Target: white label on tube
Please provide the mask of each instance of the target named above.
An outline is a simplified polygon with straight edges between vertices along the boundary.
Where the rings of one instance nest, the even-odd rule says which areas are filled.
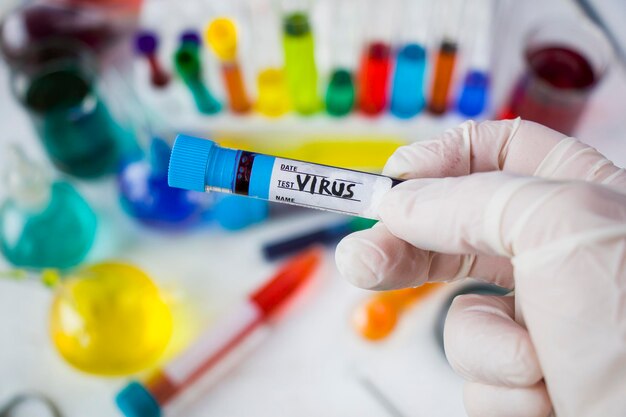
[[[282,202],[340,212],[372,219],[378,219],[377,208],[381,198],[392,186],[392,179],[384,176],[286,159],[276,158],[272,172],[269,190],[269,200]]]
[[[254,303],[247,301],[229,313],[223,320],[212,326],[203,334],[188,348],[180,355],[166,365],[163,369],[170,380],[176,384],[181,385],[208,360],[230,343],[240,333],[259,320],[261,313]]]

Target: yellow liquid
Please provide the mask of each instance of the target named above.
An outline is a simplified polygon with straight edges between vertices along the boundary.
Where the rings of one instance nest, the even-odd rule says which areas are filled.
[[[82,269],[64,279],[57,290],[52,304],[49,324],[52,339],[58,351],[65,360],[75,367],[85,372],[103,375],[123,375],[133,373],[155,364],[166,348],[172,334],[172,315],[168,306],[162,298],[158,289],[145,273],[133,266],[121,263],[99,263]]]
[[[381,172],[387,160],[399,146],[406,145],[406,142],[390,137],[370,137],[356,138],[350,140],[325,136],[294,146],[291,142],[281,143],[274,141],[251,141],[243,139],[231,138],[220,139],[220,145],[227,147],[278,156],[321,164],[351,169],[359,169],[376,172]]]
[[[273,68],[268,68],[261,71],[257,77],[257,85],[258,97],[255,106],[256,110],[263,115],[269,117],[278,117],[283,115],[289,111],[290,103],[289,94],[287,90],[285,75],[283,69]]]
[[[289,90],[293,106],[296,111],[304,115],[309,115],[319,110],[320,106],[320,102],[317,89],[317,73],[314,55],[314,41],[311,31],[307,29],[298,34],[291,34],[287,31],[283,37],[283,43],[285,59],[285,66]],[[299,20],[298,24],[308,24],[306,16],[297,14],[287,17],[287,20],[296,18]]]

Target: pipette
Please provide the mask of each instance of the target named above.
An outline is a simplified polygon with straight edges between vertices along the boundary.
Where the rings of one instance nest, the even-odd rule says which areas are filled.
[[[232,112],[240,114],[248,112],[251,106],[246,92],[242,75],[237,57],[237,30],[234,22],[230,18],[221,17],[213,20],[208,26],[205,32],[205,40],[220,61],[222,75],[228,97],[229,105]]]
[[[430,112],[436,115],[440,115],[446,112],[448,108],[449,93],[454,73],[458,48],[458,29],[462,20],[465,7],[466,0],[449,0],[440,4],[442,9],[446,6],[451,8],[446,17],[444,35],[437,54],[434,70],[434,76],[429,104],[428,108]]]
[[[490,59],[492,36],[493,4],[492,0],[483,0],[470,9],[471,12],[468,18],[470,25],[467,25],[468,30],[471,26],[471,32],[474,38],[472,47],[470,67],[465,77],[458,104],[458,109],[461,114],[468,117],[474,117],[479,115],[484,112],[488,104]]]
[[[22,149],[12,145],[5,150],[6,161],[2,165],[1,180],[8,193],[7,199],[0,205],[0,249],[10,263],[16,266],[34,268],[68,268],[78,264],[85,258],[91,248],[95,238],[97,226],[97,218],[90,206],[70,184],[64,181],[51,181],[41,165],[27,158]]]
[[[434,282],[428,282],[416,288],[409,288],[378,293],[361,305],[357,307],[353,315],[353,321],[356,331],[364,338],[370,340],[379,340],[388,336],[394,329],[402,313],[409,307],[416,302],[429,296],[444,286],[446,283]]]
[[[376,222],[372,220],[358,217],[353,218],[319,228],[303,233],[267,243],[263,245],[262,250],[264,257],[269,261],[275,260],[292,254],[307,248],[315,244],[330,245],[334,244],[349,234],[354,232],[372,227]]]
[[[150,77],[152,85],[158,88],[164,88],[169,82],[171,77],[163,68],[157,57],[157,52],[159,44],[158,36],[156,32],[147,30],[143,30],[138,32],[135,39],[135,47],[137,54],[145,57],[148,62],[150,70]]]
[[[293,107],[299,113],[303,115],[309,115],[319,110],[319,100],[317,88],[317,81],[318,77],[314,53],[314,42],[311,25],[309,18],[308,0],[282,0],[284,17],[283,18],[283,45],[288,86]]]
[[[179,46],[175,53],[174,57],[175,67],[178,73],[190,91],[192,95],[198,111],[205,114],[213,114],[218,113],[221,109],[221,105],[213,96],[203,81],[201,57],[199,52],[200,46],[200,38],[196,33],[191,31],[182,34]]]
[[[281,158],[245,151],[223,148],[211,141],[180,134],[176,139],[170,160],[168,182],[170,186],[197,191],[215,191],[233,193],[274,201],[337,212],[377,220],[377,208],[384,194],[394,186],[402,181],[385,176]]]
[[[279,117],[288,112],[291,106],[281,47],[280,19],[277,11],[272,4],[272,0],[250,0],[248,3],[251,17],[253,37],[255,45],[253,53],[256,70],[257,94],[255,105],[255,110],[266,117]]]
[[[313,248],[298,255],[283,265],[273,277],[221,321],[203,334],[187,350],[156,372],[155,376],[144,383],[132,382],[119,392],[115,402],[126,417],[157,417],[161,415],[161,410],[177,396],[224,359],[255,331],[268,323],[279,309],[295,294],[312,275],[322,259],[322,249]]]
[[[403,118],[413,117],[421,111],[425,105],[424,90],[424,82],[427,58],[426,48],[425,50],[431,0],[406,0],[403,10],[402,21],[401,46],[397,53],[391,98],[390,110],[396,117]]]

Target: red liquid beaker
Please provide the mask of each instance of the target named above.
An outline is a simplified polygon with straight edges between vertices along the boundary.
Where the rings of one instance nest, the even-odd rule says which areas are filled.
[[[500,118],[510,118],[519,117],[537,122],[568,135],[573,133],[592,91],[604,76],[611,55],[609,43],[595,27],[583,23],[563,22],[548,22],[531,31],[527,38],[524,52],[526,68],[524,73],[515,85],[507,106],[500,112]]]

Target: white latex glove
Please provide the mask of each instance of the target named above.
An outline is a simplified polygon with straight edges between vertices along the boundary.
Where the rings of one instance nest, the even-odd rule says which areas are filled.
[[[421,142],[399,148],[386,164],[385,175],[414,179],[396,186],[385,197],[380,207],[381,222],[371,229],[349,235],[337,246],[336,261],[342,275],[359,287],[381,290],[417,286],[427,281],[447,281],[472,276],[515,289],[515,297],[468,295],[457,297],[449,312],[444,337],[447,357],[455,370],[467,380],[464,396],[467,413],[473,417],[547,417],[553,408],[558,417],[595,417],[626,416],[626,194],[626,174],[592,148],[545,127],[518,120],[464,124],[433,141]]]

